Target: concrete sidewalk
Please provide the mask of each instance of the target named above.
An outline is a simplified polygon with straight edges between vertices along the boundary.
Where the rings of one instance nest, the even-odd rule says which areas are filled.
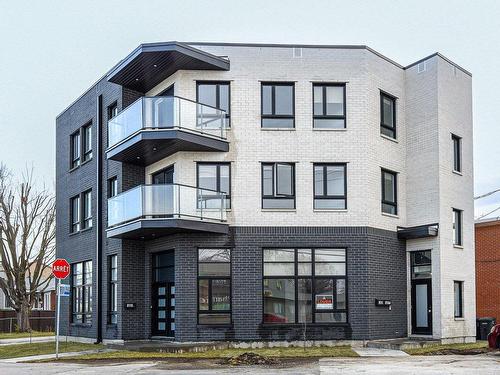
[[[0,340],[0,346],[10,345],[21,344],[25,344],[30,343],[30,339],[29,337],[25,337],[23,338],[1,339]],[[43,336],[39,337],[32,337],[31,339],[31,343],[42,342],[46,342],[55,341],[55,336]]]
[[[399,350],[389,349],[373,348],[365,347],[361,348],[357,348],[353,347],[352,350],[356,352],[360,357],[403,357],[410,356],[406,352]]]
[[[0,363],[17,363],[21,362],[34,361],[50,359],[55,359],[55,353],[50,354],[32,356],[13,358],[4,359],[0,360]],[[112,349],[98,349],[94,350],[90,350],[77,352],[68,352],[59,354],[59,358],[70,357],[88,354],[104,353],[114,351],[116,351]]]

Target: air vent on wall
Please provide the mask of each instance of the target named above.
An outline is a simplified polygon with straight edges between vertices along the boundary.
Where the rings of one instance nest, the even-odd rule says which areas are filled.
[[[425,72],[426,70],[426,65],[427,67],[426,61],[422,61],[424,62],[420,62],[417,66],[417,72],[420,73]]]
[[[302,58],[302,48],[293,48],[293,57],[296,58]]]

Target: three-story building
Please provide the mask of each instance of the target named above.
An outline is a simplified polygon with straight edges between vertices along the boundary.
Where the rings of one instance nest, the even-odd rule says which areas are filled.
[[[71,298],[63,303],[63,330],[70,335],[109,340],[124,340],[166,337],[179,341],[234,340],[290,340],[306,338],[317,340],[360,340],[423,335],[446,341],[474,341],[475,327],[471,73],[437,53],[405,67],[364,46],[326,46],[167,42],[140,45],[57,117],[57,253],[72,263]]]

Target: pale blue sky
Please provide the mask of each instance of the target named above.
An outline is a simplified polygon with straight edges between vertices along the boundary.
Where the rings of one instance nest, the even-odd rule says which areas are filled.
[[[69,1],[48,0],[42,1],[0,0],[0,160],[17,172],[27,165],[34,165],[37,175],[48,183],[53,181],[55,173],[55,117],[59,113],[111,67],[141,43],[172,40],[183,41],[250,42],[324,44],[366,44],[401,64],[405,65],[438,51],[473,73],[473,84],[475,147],[475,187],[477,195],[500,187],[500,93],[500,73],[498,69],[500,58],[500,1],[353,1],[269,1],[216,1],[167,0],[159,1]],[[483,213],[500,205],[500,192],[481,203],[476,212]]]

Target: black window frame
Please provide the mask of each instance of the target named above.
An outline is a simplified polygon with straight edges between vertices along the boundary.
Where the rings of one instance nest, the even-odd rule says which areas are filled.
[[[70,234],[77,233],[81,231],[81,193],[70,198],[70,213],[69,218]],[[75,214],[75,207],[78,211],[76,215]],[[74,203],[76,200],[76,207]]]
[[[81,230],[84,230],[92,228],[93,224],[92,219],[93,216],[92,211],[92,189],[89,189],[81,193],[81,200],[82,206],[81,210],[82,214],[81,221]],[[90,210],[88,210],[87,202],[91,202],[90,203]],[[88,201],[87,200],[87,196],[90,196],[90,200]],[[89,211],[90,215],[88,217],[87,215],[87,211]]]
[[[347,163],[313,163],[313,209],[330,210],[347,210]],[[327,195],[327,167],[343,167],[344,185],[344,193],[342,196],[338,195]],[[344,199],[344,208],[316,208],[316,199],[323,200],[337,200]],[[315,173],[316,167],[322,167],[323,171],[323,193],[325,194],[319,195],[316,194],[316,182]]]
[[[92,159],[93,155],[92,146],[92,123],[90,122],[81,127],[81,141],[82,143],[81,148],[81,152],[82,164]]]
[[[398,216],[398,173],[389,169],[381,168],[381,210],[383,214]],[[385,187],[384,174],[391,174],[394,178],[394,202],[385,199],[385,193],[386,195]],[[384,211],[384,205],[388,205],[394,207],[394,213]]]
[[[261,129],[295,129],[295,82],[261,82]],[[292,86],[292,115],[276,115],[276,92],[275,90],[276,86]],[[264,120],[267,119],[292,119],[292,127],[267,127],[263,126]],[[264,114],[264,86],[271,86],[271,114]]]
[[[464,308],[463,297],[463,287],[464,283],[465,282],[461,281],[454,280],[453,284],[454,286],[453,297],[454,295],[454,317],[455,319],[459,319],[464,318],[464,311],[463,306]],[[458,300],[458,307],[456,304],[457,300],[456,299],[456,287],[458,286],[459,299]],[[457,306],[458,308],[458,315],[457,312]]]
[[[296,209],[296,180],[295,163],[291,162],[262,162],[261,165],[261,209]],[[276,194],[277,178],[277,165],[286,165],[292,167],[292,187],[291,185],[292,194],[290,195]],[[286,199],[291,200],[293,198],[293,208],[272,208],[264,207],[264,203],[265,199]],[[264,166],[272,166],[273,170],[273,181],[272,179],[273,195],[264,195]]]
[[[112,119],[114,117],[119,114],[118,108],[118,104],[116,101],[107,107],[107,116],[108,120]]]
[[[92,290],[93,286],[93,260],[87,260],[80,262],[72,263],[71,266],[71,303],[70,302],[71,310],[71,324],[79,324],[91,326],[92,325],[93,301],[93,294]],[[78,277],[78,273],[76,270],[81,263],[82,271],[81,276],[82,280],[82,284],[76,284],[75,281]],[[78,295],[82,299],[79,303],[75,301]],[[90,267],[90,282],[88,279],[88,267]],[[78,311],[74,309],[78,307]],[[81,319],[77,317],[81,315]]]
[[[346,111],[346,83],[313,83],[312,88],[312,92],[313,106],[312,110],[313,114],[313,129],[341,129],[343,128],[327,127],[315,127],[315,120],[328,119],[334,119],[343,120],[344,124],[343,129],[346,129],[347,122]],[[327,110],[326,111],[327,106],[326,95],[327,87],[343,87],[343,115],[330,115],[326,114]],[[315,93],[314,89],[317,87],[322,87],[322,110],[323,114],[319,115],[315,113],[314,102],[315,104],[314,97]]]
[[[197,325],[218,326],[225,326],[232,325],[232,305],[233,299],[232,294],[232,262],[233,252],[231,248],[225,247],[219,247],[215,248],[209,247],[199,247],[196,252],[197,258],[197,283],[196,287],[197,299]],[[229,310],[212,310],[212,285],[214,280],[224,280],[229,282]],[[214,262],[200,261],[200,250],[229,250],[229,262]],[[206,264],[225,264],[229,263],[229,276],[200,275],[200,264]],[[221,323],[200,323],[200,315],[213,315],[215,314],[229,314],[229,324]],[[200,287],[200,281],[208,281],[208,310],[200,310],[200,297],[199,293]]]
[[[463,246],[463,210],[461,210],[456,208],[452,208],[452,212],[453,216],[452,220],[453,240],[453,245],[455,246],[459,246],[459,247]]]
[[[69,231],[70,235],[89,230],[93,228],[93,221],[92,223],[93,215],[92,189],[88,189],[78,194],[70,197],[69,202]],[[87,194],[90,194],[90,216],[86,216],[86,208],[87,208],[85,199]],[[74,212],[74,200],[78,200],[78,203],[76,207],[78,207],[78,217],[75,217]]]
[[[229,128],[231,127],[231,81],[215,81],[209,80],[211,81],[196,80],[196,102],[206,105],[208,105],[204,103],[200,102],[199,95],[199,85],[216,85],[216,103],[215,108],[223,110],[220,106],[220,86],[223,85],[228,87],[228,110],[225,114],[226,122],[226,127]]]
[[[462,138],[454,134],[451,134],[452,141],[453,147],[453,171],[456,172],[461,173],[462,171]]]
[[[304,322],[299,322],[299,280],[307,279],[311,281],[311,321],[305,324],[324,325],[345,325],[349,324],[348,268],[348,249],[345,247],[333,247],[268,247],[262,248],[262,324],[271,326],[304,324]],[[285,279],[294,280],[295,296],[294,294],[295,309],[294,316],[296,321],[287,323],[281,322],[266,322],[264,318],[265,310],[265,290],[264,283],[266,279],[280,280]],[[267,262],[268,263],[294,263],[294,275],[280,275],[268,276],[264,275],[264,269],[266,262],[264,256],[265,250],[284,250],[294,250],[294,261],[289,261]],[[333,280],[333,293],[335,297],[334,305],[334,309],[316,309],[316,280]],[[316,275],[315,268],[316,263],[341,263],[345,265],[345,275]],[[316,261],[315,250],[330,250],[344,250],[344,262],[334,262]],[[334,313],[345,314],[345,322],[316,322],[316,313]],[[338,299],[337,298],[337,280],[344,280],[345,308],[343,309],[337,308]],[[298,269],[300,263],[311,263],[311,271],[310,275],[299,275]],[[311,262],[299,260],[299,250],[311,250]]]
[[[117,325],[118,309],[118,254],[113,254],[108,256],[108,316],[107,323],[110,325]]]
[[[81,138],[80,129],[78,129],[78,130],[70,135],[70,170],[76,169],[76,168],[80,166],[81,162],[81,156],[82,152],[81,145]],[[78,138],[76,142],[75,138]],[[77,145],[78,149],[76,147]],[[77,152],[75,151],[78,150]]]
[[[230,209],[231,207],[231,190],[232,186],[231,181],[232,176],[231,171],[231,162],[196,162],[196,185],[198,189],[206,189],[201,187],[200,186],[200,175],[199,171],[200,165],[211,166],[209,165],[216,166],[216,191],[222,192],[221,187],[221,179],[220,166],[228,166],[229,170],[229,184],[228,188],[229,190],[226,194],[226,206],[223,208]],[[197,201],[198,208],[201,208],[202,200],[203,196],[199,196]]]
[[[118,195],[118,179],[117,175],[112,177],[108,179],[108,184],[107,189],[108,187],[107,193],[107,197],[110,198],[114,197],[114,196]]]
[[[396,108],[397,98],[394,96],[380,90],[380,124],[381,130],[380,131],[383,136],[396,140],[397,138],[397,126],[396,113],[397,115]],[[385,123],[384,114],[384,98],[388,99],[392,102],[392,106],[393,124],[392,126]],[[393,136],[382,133],[382,129],[385,129],[393,133]]]

